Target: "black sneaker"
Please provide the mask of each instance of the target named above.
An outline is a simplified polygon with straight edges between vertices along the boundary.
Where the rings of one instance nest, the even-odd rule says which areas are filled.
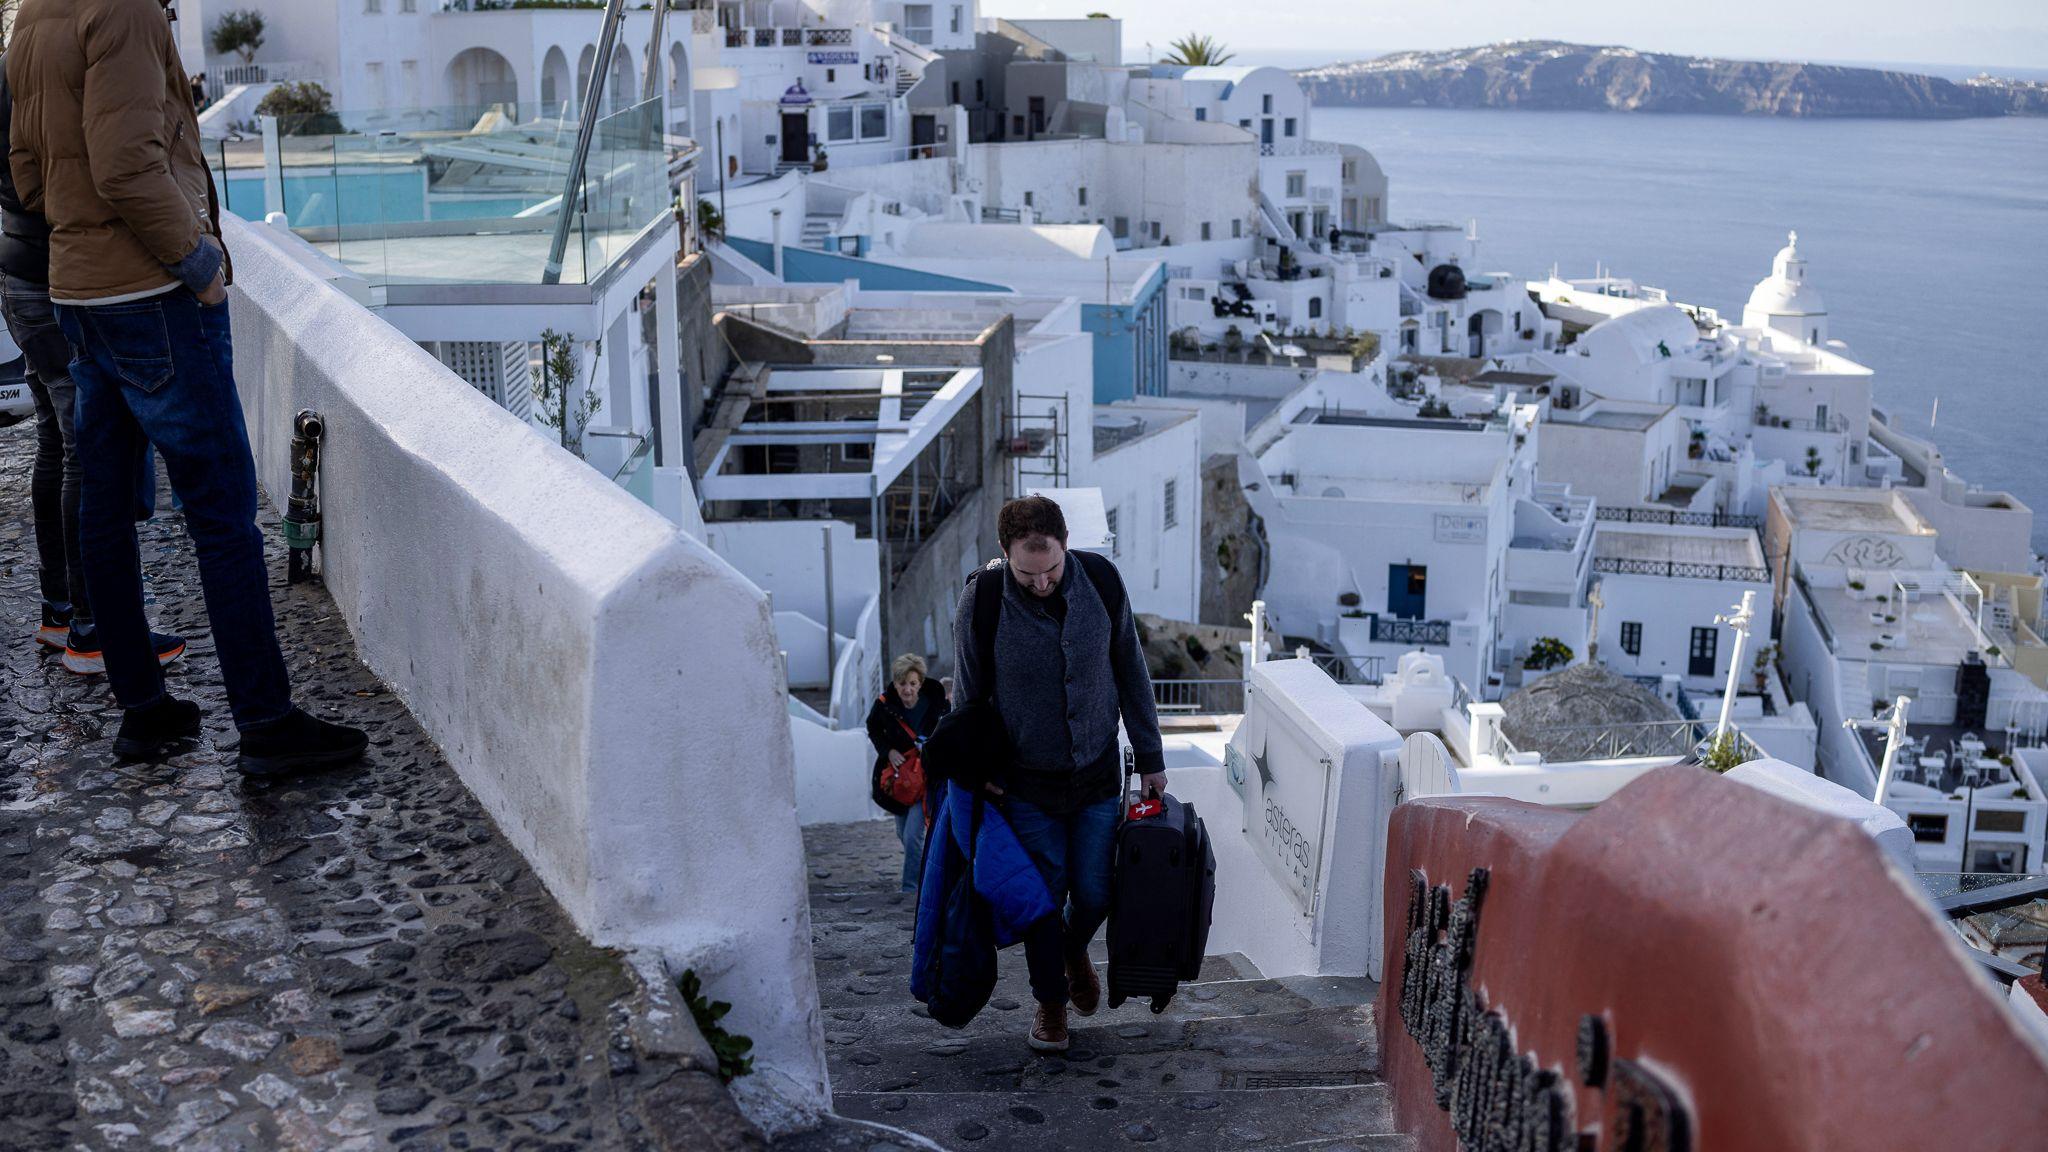
[[[368,742],[364,731],[320,720],[296,707],[283,718],[242,730],[237,766],[245,776],[264,777],[316,770],[350,763],[362,755]]]
[[[114,743],[114,750],[118,759],[125,761],[155,760],[163,756],[168,747],[178,742],[198,738],[201,730],[201,709],[196,703],[165,695],[149,706],[126,710]]]
[[[61,662],[67,670],[80,675],[104,674],[105,670],[104,656],[95,628],[82,631],[74,627],[69,631]],[[187,643],[178,635],[151,632],[151,642],[160,666],[166,666],[184,655]]]

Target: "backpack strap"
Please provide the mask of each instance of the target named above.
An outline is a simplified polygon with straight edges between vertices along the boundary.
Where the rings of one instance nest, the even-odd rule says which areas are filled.
[[[1096,588],[1108,611],[1112,631],[1117,626],[1127,602],[1127,592],[1119,570],[1112,560],[1097,553],[1086,551],[1074,551],[1069,554],[1074,556],[1086,572],[1090,581]]]
[[[996,676],[995,635],[999,626],[1003,581],[1008,578],[1006,564],[997,563],[986,566],[976,572],[973,578],[975,599],[973,625],[977,657],[983,680],[981,698],[992,701],[995,697]]]

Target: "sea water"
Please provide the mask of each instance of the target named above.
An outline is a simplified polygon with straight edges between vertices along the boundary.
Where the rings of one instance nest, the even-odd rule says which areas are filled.
[[[1478,221],[1481,271],[1503,270],[1527,278],[1592,276],[1597,268],[1667,290],[1674,299],[1714,307],[1732,322],[1792,229],[1830,312],[1830,333],[1875,374],[1875,400],[1903,431],[1934,436],[1950,467],[1971,484],[2008,491],[2035,510],[2036,551],[2048,551],[2048,117],[1946,121],[1828,120],[1597,113],[1334,108],[1315,111],[1315,138],[1360,144],[1373,152],[1388,175],[1390,220]]]

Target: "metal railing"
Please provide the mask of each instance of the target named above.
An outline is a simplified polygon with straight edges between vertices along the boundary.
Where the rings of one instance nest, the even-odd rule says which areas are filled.
[[[1384,661],[1382,657],[1373,655],[1352,655],[1312,654],[1310,660],[1339,683],[1377,685],[1384,684]]]
[[[1245,685],[1242,679],[1179,679],[1157,680],[1152,681],[1156,710],[1162,714],[1189,715],[1225,715],[1240,714],[1244,711]]]
[[[1556,763],[1670,756],[1699,759],[1714,741],[1714,725],[1711,721],[1677,720],[1630,724],[1596,725],[1565,725],[1518,729],[1521,746],[1541,749],[1547,762]],[[1768,758],[1768,754],[1738,728],[1731,726],[1729,732],[1744,762]]]
[[[1608,574],[1640,575],[1679,579],[1695,579],[1765,583],[1769,581],[1769,571],[1765,567],[1640,559],[1617,557],[1596,557],[1593,562],[1593,571]]]
[[[1756,516],[1715,512],[1700,512],[1661,508],[1619,507],[1601,505],[1595,509],[1595,516],[1602,521],[1701,527],[1761,528],[1761,520]]]
[[[1416,620],[1393,618],[1376,615],[1372,617],[1371,640],[1376,643],[1410,644],[1429,646],[1448,646],[1450,642],[1450,625],[1448,621]]]

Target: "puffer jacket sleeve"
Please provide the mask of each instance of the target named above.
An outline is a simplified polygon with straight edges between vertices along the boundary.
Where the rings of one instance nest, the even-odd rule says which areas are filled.
[[[161,264],[174,267],[197,250],[205,234],[199,215],[172,176],[170,166],[172,119],[165,114],[165,71],[159,42],[169,34],[160,8],[150,3],[106,4],[80,23],[80,38],[86,62],[83,98],[83,124],[94,187]]]

